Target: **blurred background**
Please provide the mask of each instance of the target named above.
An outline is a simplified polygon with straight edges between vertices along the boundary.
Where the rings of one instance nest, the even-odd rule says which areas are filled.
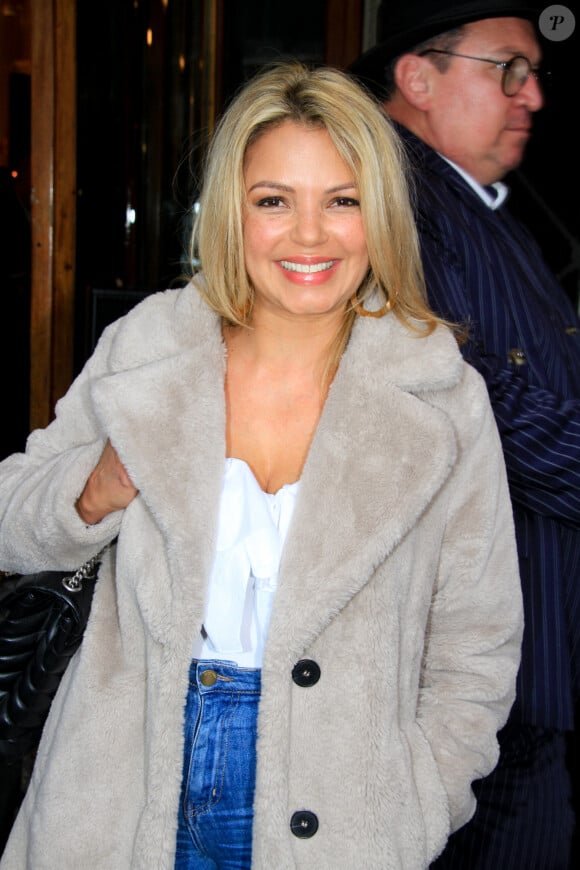
[[[89,356],[104,327],[150,292],[179,284],[187,264],[187,237],[196,200],[201,159],[219,114],[240,85],[265,62],[288,57],[344,68],[375,41],[377,0],[219,0],[0,0],[0,385],[1,395],[0,458],[23,449],[29,430],[49,423],[55,404]],[[550,263],[576,306],[579,302],[580,270],[579,152],[577,139],[580,27],[578,0],[565,0],[576,16],[577,30],[567,40],[545,44],[546,64],[553,72],[546,108],[535,117],[535,132],[522,168],[511,176],[512,204],[539,240]],[[0,770],[0,851],[18,801],[27,770]]]

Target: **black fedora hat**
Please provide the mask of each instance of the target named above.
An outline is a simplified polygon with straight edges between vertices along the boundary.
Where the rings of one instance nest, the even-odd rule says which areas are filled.
[[[379,8],[378,21],[377,44],[365,52],[350,65],[349,71],[376,92],[384,84],[384,68],[396,57],[424,41],[461,25],[488,18],[507,17],[517,17],[537,22],[543,6],[533,0],[454,0],[383,0]]]

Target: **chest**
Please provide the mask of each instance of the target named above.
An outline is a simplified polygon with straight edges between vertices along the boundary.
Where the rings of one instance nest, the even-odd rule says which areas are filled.
[[[261,373],[248,377],[234,365],[229,368],[226,383],[226,448],[227,456],[243,460],[250,466],[263,491],[275,493],[283,486],[299,480],[322,413],[323,401],[320,389],[310,378],[286,378]]]

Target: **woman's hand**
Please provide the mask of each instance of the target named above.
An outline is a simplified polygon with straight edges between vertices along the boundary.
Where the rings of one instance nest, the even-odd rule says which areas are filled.
[[[112,512],[126,508],[138,493],[111,443],[107,440],[105,447],[97,464],[91,473],[79,498],[76,503],[76,508],[79,515],[86,524],[91,525],[98,523],[106,516]]]

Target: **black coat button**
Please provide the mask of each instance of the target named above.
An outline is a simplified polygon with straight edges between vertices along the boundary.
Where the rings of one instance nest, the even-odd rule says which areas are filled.
[[[298,686],[305,687],[309,687],[314,685],[320,680],[321,672],[319,665],[315,661],[307,659],[302,659],[297,662],[292,671],[292,679]]]
[[[315,835],[319,827],[318,819],[315,813],[307,810],[296,811],[292,816],[290,825],[292,832],[296,837],[306,839]]]

